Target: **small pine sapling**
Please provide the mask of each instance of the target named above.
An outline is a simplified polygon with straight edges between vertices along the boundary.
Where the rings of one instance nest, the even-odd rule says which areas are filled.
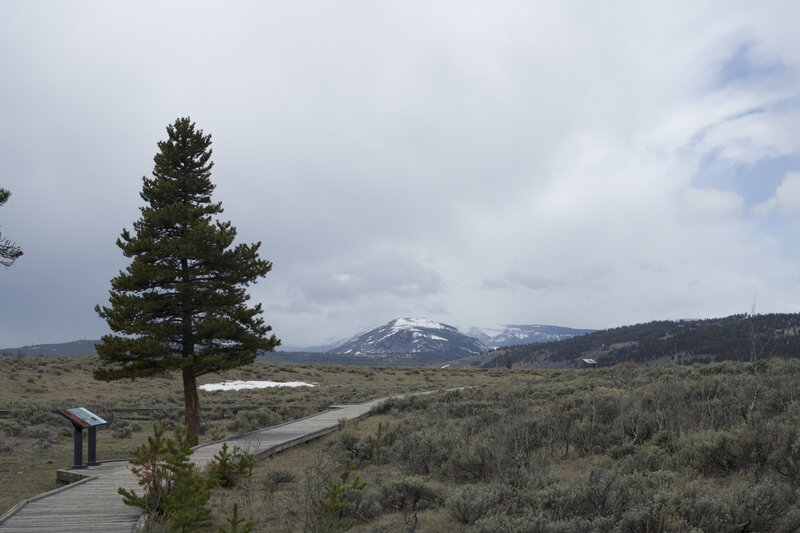
[[[210,484],[207,478],[196,472],[193,465],[189,459],[192,449],[184,431],[180,427],[175,430],[175,439],[164,435],[166,425],[162,423],[154,425],[154,434],[141,446],[135,451],[131,469],[135,476],[139,478],[138,484],[144,488],[144,493],[140,496],[135,491],[119,488],[118,492],[123,496],[124,503],[141,508],[148,513],[150,520],[167,522],[174,531],[196,531],[210,526],[210,510],[206,505],[210,496]]]
[[[357,474],[351,479],[351,475],[356,467],[348,460],[344,469],[339,475],[339,479],[331,482],[324,487],[325,495],[320,501],[320,507],[323,530],[332,532],[345,531],[351,529],[355,523],[353,519],[348,517],[346,511],[347,506],[351,503],[349,499],[349,493],[362,490],[366,485]]]
[[[239,516],[238,504],[234,503],[231,517],[226,519],[226,524],[219,527],[218,530],[219,533],[252,533],[253,529],[253,523],[252,518],[244,519]]]
[[[371,448],[371,458],[377,465],[382,463],[384,447],[389,444],[389,441],[386,434],[387,426],[385,426],[380,422],[374,435],[368,435],[367,440]]]
[[[207,468],[210,474],[221,487],[232,488],[236,486],[239,480],[252,474],[252,470],[254,463],[254,458],[252,454],[242,451],[238,446],[234,446],[233,451],[229,452],[229,447],[227,443],[223,443],[221,450],[215,455],[213,460],[209,463]]]

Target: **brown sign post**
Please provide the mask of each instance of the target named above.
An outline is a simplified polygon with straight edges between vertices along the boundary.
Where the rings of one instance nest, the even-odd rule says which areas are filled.
[[[56,413],[66,418],[72,423],[74,431],[74,460],[73,469],[80,469],[89,466],[94,466],[99,464],[96,459],[96,428],[108,425],[108,422],[83,407],[77,407],[73,408],[61,409],[56,410]],[[87,464],[83,465],[82,448],[82,434],[84,429],[87,429],[88,437],[88,460]]]

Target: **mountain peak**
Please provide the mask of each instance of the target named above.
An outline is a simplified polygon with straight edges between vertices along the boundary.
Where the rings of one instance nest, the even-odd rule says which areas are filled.
[[[455,327],[437,322],[424,317],[405,317],[394,319],[379,327],[351,338],[339,345],[328,353],[335,353],[368,357],[402,354],[428,353],[451,354],[455,356],[465,356],[484,351],[485,347],[479,340],[459,332]]]
[[[420,316],[416,317],[397,318],[387,323],[397,328],[412,328],[435,329],[445,329],[447,328],[456,329],[451,326],[446,325],[429,319],[425,317]]]

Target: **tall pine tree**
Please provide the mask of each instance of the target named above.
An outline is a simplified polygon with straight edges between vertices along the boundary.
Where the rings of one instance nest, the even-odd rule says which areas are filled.
[[[99,364],[94,373],[95,378],[106,381],[159,375],[169,371],[182,371],[187,439],[196,442],[200,427],[200,409],[196,379],[204,374],[242,366],[253,362],[259,350],[273,350],[280,342],[261,318],[261,305],[249,306],[245,288],[269,272],[272,264],[257,255],[261,243],[232,245],[237,232],[230,222],[220,222],[211,218],[223,212],[221,204],[211,202],[214,186],[211,181],[211,136],[203,134],[189,118],[180,118],[167,128],[168,139],[159,143],[152,178],[143,177],[141,217],[133,224],[133,232],[124,229],[116,244],[131,261],[130,265],[111,280],[110,306],[97,306],[96,310],[115,334],[105,335],[97,346]]]

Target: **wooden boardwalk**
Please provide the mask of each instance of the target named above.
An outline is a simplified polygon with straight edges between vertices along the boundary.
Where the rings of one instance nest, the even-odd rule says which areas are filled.
[[[68,471],[78,476],[90,476],[77,482],[21,502],[0,519],[0,532],[48,532],[57,533],[84,532],[129,533],[137,524],[141,517],[139,509],[125,505],[117,491],[118,487],[139,489],[126,461],[104,463],[96,467]],[[218,453],[225,441],[232,450],[236,445],[257,457],[263,457],[302,442],[313,439],[335,430],[343,420],[350,421],[365,415],[372,407],[384,400],[380,399],[356,405],[336,406],[327,411],[288,423],[252,432],[224,441],[198,446],[192,454],[192,459],[195,464],[202,467]]]

